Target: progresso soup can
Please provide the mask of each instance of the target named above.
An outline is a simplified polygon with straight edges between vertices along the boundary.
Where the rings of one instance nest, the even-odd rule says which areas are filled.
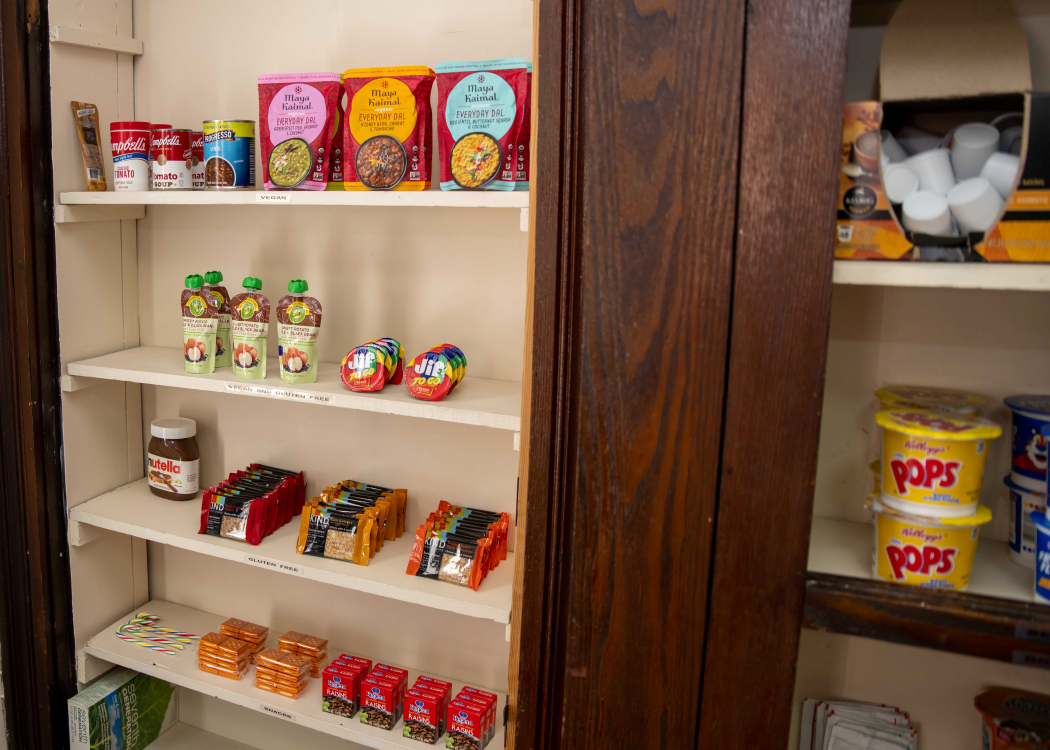
[[[255,122],[251,120],[211,120],[203,122],[205,189],[255,189]]]

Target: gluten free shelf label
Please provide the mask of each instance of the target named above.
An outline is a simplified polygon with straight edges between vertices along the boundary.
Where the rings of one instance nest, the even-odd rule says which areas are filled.
[[[302,566],[281,561],[274,560],[250,553],[244,553],[244,562],[256,566],[289,574],[298,575],[302,576],[304,573]]]
[[[331,396],[284,388],[262,385],[234,383],[226,382],[225,387],[226,392],[265,397],[312,403],[329,404],[332,400]]]

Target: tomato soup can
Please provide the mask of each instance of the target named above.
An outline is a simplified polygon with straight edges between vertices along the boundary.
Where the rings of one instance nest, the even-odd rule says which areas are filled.
[[[118,191],[148,191],[150,186],[149,169],[149,158],[151,135],[151,123],[139,121],[112,122],[110,128],[113,163],[114,189]]]
[[[204,189],[205,185],[204,178],[203,137],[203,132],[197,131],[192,131],[192,151],[191,164],[192,186],[194,190]]]
[[[153,129],[152,152],[152,190],[192,190],[192,131],[185,129],[172,129]]]
[[[204,179],[206,189],[255,189],[255,120],[209,120],[203,122],[204,134]]]

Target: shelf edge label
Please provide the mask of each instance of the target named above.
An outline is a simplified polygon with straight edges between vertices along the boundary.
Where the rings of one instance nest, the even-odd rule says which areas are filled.
[[[331,396],[307,392],[261,385],[256,385],[226,382],[224,385],[226,392],[304,402],[325,404],[329,404],[332,400]]]
[[[256,203],[290,203],[292,199],[292,192],[275,192],[257,191],[255,194]]]
[[[1050,644],[1050,629],[1038,629],[1023,625],[1017,625],[1015,629],[1015,637],[1019,639],[1035,643]]]
[[[258,705],[261,712],[295,723],[297,721],[296,716],[285,711],[281,710],[260,702]]]
[[[1030,666],[1046,669],[1050,669],[1050,655],[1035,653],[1019,650],[1012,651],[1012,663],[1017,665]]]
[[[248,564],[267,569],[300,576],[304,575],[303,567],[295,564],[269,559],[249,553],[244,553],[244,562]]]

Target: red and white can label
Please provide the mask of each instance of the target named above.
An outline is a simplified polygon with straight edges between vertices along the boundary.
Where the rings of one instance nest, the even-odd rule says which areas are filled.
[[[154,130],[152,144],[152,190],[192,189],[192,131],[171,129],[172,130]]]
[[[192,186],[194,190],[205,188],[204,142],[204,137],[203,132],[193,132],[192,137],[192,153],[191,164]]]
[[[169,492],[191,495],[197,493],[199,488],[199,460],[187,461],[182,461],[161,457],[151,453],[147,453],[148,459],[147,477],[149,486]]]
[[[150,184],[149,172],[150,124],[146,122],[112,122],[111,127],[111,146],[113,162],[114,190],[119,191],[148,191]]]

